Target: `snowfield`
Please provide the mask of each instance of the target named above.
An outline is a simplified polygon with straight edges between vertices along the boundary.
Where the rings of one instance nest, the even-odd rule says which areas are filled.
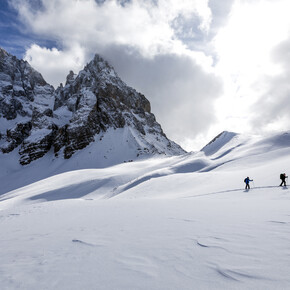
[[[165,289],[290,289],[290,190],[286,187],[279,187],[279,176],[281,172],[289,173],[290,161],[290,134],[286,133],[268,137],[239,135],[225,132],[200,152],[190,153],[176,157],[157,157],[101,168],[93,168],[93,148],[88,148],[66,161],[59,159],[52,161],[50,155],[27,166],[13,165],[1,154],[0,237],[0,283],[1,289]],[[250,191],[245,191],[243,180],[247,176],[253,179]],[[88,151],[92,152],[89,158],[85,158]]]

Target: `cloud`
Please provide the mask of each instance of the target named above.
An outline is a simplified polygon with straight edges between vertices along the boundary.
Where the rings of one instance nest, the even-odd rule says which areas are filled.
[[[55,48],[50,49],[41,47],[35,44],[33,44],[26,52],[24,59],[28,61],[31,65],[42,73],[47,81],[57,87],[60,83],[64,81],[70,70],[73,70],[77,72],[81,70],[83,67],[85,60],[84,52],[82,48],[76,45],[72,47],[69,51],[61,51]]]
[[[263,81],[265,94],[264,92],[255,104],[253,108],[256,113],[252,117],[253,126],[256,128],[263,128],[267,130],[290,130],[290,85],[289,81],[290,77],[290,34],[289,38],[277,45],[272,54],[273,60],[280,68],[281,71],[277,74],[264,76]]]
[[[92,48],[114,44],[136,47],[144,56],[150,56],[158,54],[165,51],[166,52],[180,49],[184,45],[176,37],[175,29],[180,31],[180,26],[183,22],[175,21],[178,19],[182,19],[186,22],[194,20],[198,18],[200,23],[198,27],[203,31],[208,31],[211,21],[211,11],[207,5],[207,1],[201,0],[180,0],[182,1],[168,0],[151,1],[139,0],[125,1],[109,0],[105,1],[100,4],[93,0],[51,0],[49,1],[39,0],[39,9],[35,9],[35,1],[23,0],[11,0],[12,5],[19,11],[21,19],[35,34],[44,36],[59,41],[62,45],[64,50],[77,43],[82,46]]]
[[[217,110],[217,116],[219,120],[219,125],[223,124],[224,128],[242,132],[257,131],[261,132],[268,127],[279,129],[283,128],[279,119],[283,110],[282,100],[284,102],[289,88],[284,78],[286,72],[285,64],[289,65],[288,61],[283,57],[279,60],[273,58],[273,51],[282,44],[289,35],[290,20],[288,13],[290,6],[289,1],[285,0],[279,0],[275,1],[269,0],[258,1],[236,0],[233,4],[226,25],[220,28],[217,33],[212,42],[217,54],[216,72],[223,78],[225,90],[222,98],[218,101]],[[281,51],[275,53],[281,56]]]
[[[72,69],[77,70],[82,59],[83,65],[91,59],[96,52],[105,51],[108,46],[121,46],[136,50],[145,58],[152,58],[157,55],[163,55],[175,53],[180,55],[185,54],[189,55],[204,67],[210,68],[212,61],[211,57],[200,51],[193,51],[188,49],[184,39],[193,38],[197,35],[197,31],[206,34],[209,30],[212,17],[207,1],[203,0],[134,0],[128,1],[108,0],[104,1],[86,0],[10,0],[11,5],[17,10],[24,27],[35,35],[40,36],[44,39],[55,42],[55,47],[41,47],[37,45],[30,46],[26,52],[25,57],[34,67],[42,72],[49,82],[56,86],[65,79],[64,70],[68,63],[72,64]],[[65,64],[60,68],[61,72],[55,72],[62,56]],[[45,66],[45,58],[49,60]]]

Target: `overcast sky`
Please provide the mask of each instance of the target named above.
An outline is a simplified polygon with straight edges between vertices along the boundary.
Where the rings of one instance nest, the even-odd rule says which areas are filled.
[[[286,0],[85,0],[0,0],[0,46],[13,54],[25,59],[44,76],[47,81],[57,87],[60,82],[64,82],[70,69],[77,73],[90,61],[95,53],[99,53],[113,65],[121,78],[128,84],[144,94],[151,101],[152,110],[168,137],[181,145],[188,151],[198,150],[217,134],[224,130],[250,134],[255,133],[290,130],[290,1]]]

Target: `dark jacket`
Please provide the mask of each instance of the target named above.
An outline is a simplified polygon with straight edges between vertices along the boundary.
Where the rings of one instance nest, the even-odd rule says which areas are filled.
[[[252,180],[250,180],[248,176],[244,181],[246,184],[249,184],[250,181],[254,181]]]

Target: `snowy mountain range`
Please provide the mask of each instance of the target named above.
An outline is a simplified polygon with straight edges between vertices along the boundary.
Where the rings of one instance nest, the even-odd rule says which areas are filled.
[[[19,164],[26,165],[42,157],[46,154],[50,154],[51,158],[58,157],[69,159],[72,155],[94,143],[97,149],[98,154],[94,156],[96,166],[103,166],[135,159],[140,156],[157,154],[178,155],[186,153],[181,147],[167,138],[162,129],[151,112],[150,103],[144,96],[125,84],[118,76],[113,67],[98,55],[76,75],[72,71],[68,74],[65,86],[61,84],[56,90],[50,85],[46,83],[41,74],[34,70],[26,61],[20,60],[0,48],[0,147],[2,154],[9,154],[15,150],[19,151]],[[116,155],[121,155],[116,160]]]

